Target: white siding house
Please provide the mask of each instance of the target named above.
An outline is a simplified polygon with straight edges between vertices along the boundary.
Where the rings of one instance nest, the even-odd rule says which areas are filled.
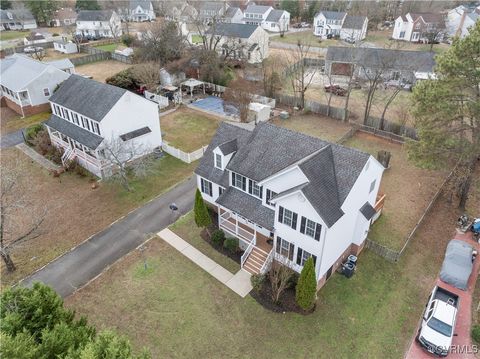
[[[475,8],[471,8],[461,5],[453,9],[448,12],[446,22],[446,32],[449,37],[453,37],[457,36],[461,38],[468,36],[469,32],[469,28],[475,25],[476,21],[480,18],[480,6]]]
[[[363,248],[372,220],[377,212],[379,204],[377,197],[384,168],[375,158],[363,152],[328,142],[266,123],[259,123],[252,132],[224,123],[219,128],[196,171],[198,187],[203,197],[218,213],[219,227],[229,235],[237,237],[241,248],[245,250],[241,264],[243,268],[251,273],[264,273],[273,258],[300,272],[309,256],[314,258],[317,283],[317,287],[321,287],[332,273],[349,254],[357,254]]]
[[[244,22],[247,24],[251,24],[261,26],[265,30],[272,32],[284,32],[288,31],[290,24],[290,13],[284,10],[274,10],[271,6],[255,5],[250,5],[245,9],[244,18]]]
[[[37,25],[36,21],[31,12],[27,9],[10,9],[6,10],[0,9],[0,30],[21,30],[36,29]]]
[[[319,37],[325,40],[329,35],[334,36],[340,36],[341,31],[344,20],[347,15],[345,12],[321,11],[314,16],[314,20],[313,29],[314,35]]]
[[[49,99],[56,87],[71,75],[59,69],[52,64],[46,64],[23,55],[15,54],[0,61],[1,77],[0,75],[1,95],[6,105],[22,116],[29,115],[48,110],[49,106]]]
[[[355,16],[347,15],[342,25],[340,33],[340,39],[345,40],[352,42],[360,41],[365,39],[367,34],[368,22],[368,18],[364,16]]]
[[[118,37],[122,35],[122,30],[120,17],[116,13],[115,11],[107,10],[84,10],[79,12],[76,23],[77,27],[76,30],[76,34],[85,37],[99,38],[106,37],[112,38],[113,37]]]
[[[405,15],[399,16],[395,21],[394,30],[393,28],[392,38],[396,40],[400,40],[412,42],[424,42],[428,40],[429,33],[433,33],[438,34],[437,38],[440,39],[440,32],[445,29],[445,23],[442,14],[426,13],[408,13]]]
[[[73,42],[71,41],[67,41],[66,38],[61,39],[63,40],[58,40],[54,41],[53,46],[54,44],[54,50],[58,51],[65,54],[77,53],[78,51],[77,45]]]
[[[77,160],[80,165],[99,177],[108,177],[113,169],[105,161],[105,148],[112,148],[112,144],[119,143],[125,146],[137,148],[136,156],[144,155],[151,152],[162,144],[158,108],[157,104],[135,94],[123,89],[84,78],[73,74],[69,79],[62,83],[50,99],[52,115],[46,124],[50,137],[53,144],[64,151],[62,162]]]
[[[156,18],[152,3],[151,1],[147,0],[131,0],[129,4],[128,16],[128,20],[131,21],[137,22],[152,21]]]

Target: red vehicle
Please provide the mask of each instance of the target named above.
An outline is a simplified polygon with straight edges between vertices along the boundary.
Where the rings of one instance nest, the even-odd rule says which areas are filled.
[[[346,96],[347,92],[347,90],[339,86],[339,85],[334,84],[332,85],[328,85],[324,87],[325,91],[325,92],[330,93],[330,92],[338,96]]]

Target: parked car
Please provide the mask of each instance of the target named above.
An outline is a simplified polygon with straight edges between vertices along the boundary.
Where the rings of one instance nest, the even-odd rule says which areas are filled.
[[[433,290],[428,300],[417,339],[421,346],[425,348],[430,353],[441,356],[447,356],[453,339],[456,321],[459,297],[455,294],[443,288],[436,286]]]
[[[310,24],[306,22],[301,22],[300,25],[301,28],[307,28],[311,27],[311,24]]]
[[[334,84],[330,85],[326,85],[325,88],[324,86],[325,92],[330,93],[330,92],[338,96],[346,96],[347,92],[347,90],[343,88],[338,85]]]
[[[352,37],[349,37],[344,40],[344,41],[351,44],[355,44],[356,43],[356,39]]]
[[[29,46],[24,48],[24,53],[28,54],[39,53],[43,53],[45,51],[43,47],[39,47]]]

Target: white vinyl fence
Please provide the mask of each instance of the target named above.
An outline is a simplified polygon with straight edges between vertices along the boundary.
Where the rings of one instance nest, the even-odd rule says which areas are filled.
[[[147,99],[157,103],[158,104],[160,109],[167,107],[168,107],[169,103],[169,102],[168,98],[163,96],[146,91],[144,93],[144,97]]]
[[[179,159],[184,162],[189,163],[193,162],[203,157],[203,155],[208,146],[204,146],[201,148],[195,151],[188,153],[185,152],[179,149],[168,144],[167,142],[163,141],[162,144],[162,149],[169,154]]]

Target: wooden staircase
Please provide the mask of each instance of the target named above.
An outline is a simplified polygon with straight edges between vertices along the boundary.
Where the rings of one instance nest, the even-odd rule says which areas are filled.
[[[268,257],[268,253],[261,249],[257,247],[253,247],[253,248],[245,262],[242,268],[252,274],[259,274]]]

